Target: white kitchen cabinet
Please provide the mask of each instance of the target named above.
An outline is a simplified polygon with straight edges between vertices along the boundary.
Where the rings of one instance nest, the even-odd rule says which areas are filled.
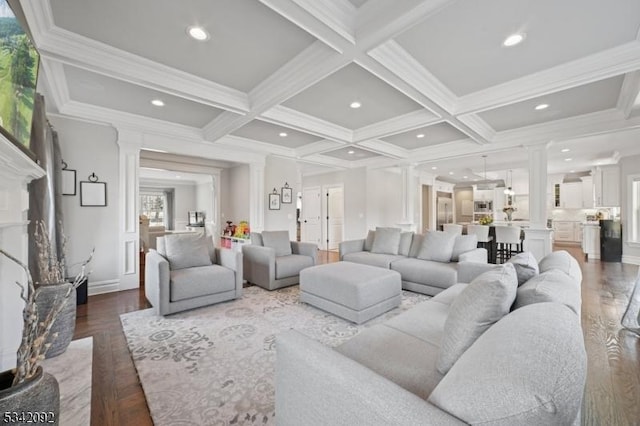
[[[554,241],[559,242],[578,242],[582,241],[582,229],[579,222],[567,221],[553,221],[554,237]]]
[[[600,259],[600,229],[599,225],[589,224],[582,225],[583,229],[582,249],[588,259]]]
[[[560,186],[560,207],[568,209],[579,209],[583,208],[583,190],[581,182],[572,182],[570,183],[562,183]]]
[[[594,195],[593,176],[587,176],[582,178],[582,208],[591,209],[595,207],[594,202]]]
[[[595,207],[620,207],[620,170],[618,166],[605,166],[603,167],[597,167],[593,175],[595,195]]]

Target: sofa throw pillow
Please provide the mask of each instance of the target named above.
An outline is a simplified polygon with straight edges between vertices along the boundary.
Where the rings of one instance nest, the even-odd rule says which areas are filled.
[[[290,255],[292,254],[291,244],[289,239],[289,235],[288,231],[262,231],[262,238],[264,246],[271,248],[275,250],[275,255],[278,257]]]
[[[371,252],[373,245],[373,244],[375,237],[375,231],[373,230],[369,230],[366,238],[364,244],[364,250],[370,252]]]
[[[469,235],[457,235],[455,239],[453,248],[452,252],[451,261],[456,262],[459,260],[459,256],[464,253],[468,252],[477,248],[478,240],[477,235],[473,234]]]
[[[579,316],[581,311],[581,288],[580,283],[570,276],[557,269],[553,269],[542,273],[532,278],[518,288],[513,310],[518,309],[527,305],[545,302],[552,302],[564,304]]]
[[[558,269],[572,277],[579,282],[582,282],[582,275],[580,267],[578,263],[567,251],[562,250],[560,251],[556,251],[549,254],[542,259],[539,264],[539,269],[541,273],[553,269]]]
[[[455,242],[457,236],[456,234],[440,231],[433,231],[425,234],[423,240],[420,250],[417,256],[419,259],[436,261],[441,262],[450,262],[452,255]]]
[[[198,234],[169,234],[164,237],[166,256],[171,270],[175,270],[194,267],[207,266],[212,264],[209,250],[205,236]]]
[[[534,256],[531,252],[524,252],[516,255],[511,258],[508,262],[514,265],[518,279],[518,284],[519,286],[523,284],[532,278],[539,274],[539,270],[538,263]]]
[[[423,243],[424,237],[429,231],[426,231],[425,234],[415,234],[413,237],[409,253],[409,257],[413,258],[417,258]]]
[[[443,329],[443,335],[436,365],[439,373],[446,374],[464,352],[493,324],[509,313],[516,296],[517,284],[517,278],[514,266],[510,264],[504,264],[502,268],[489,271],[482,274],[470,283],[451,304]]]
[[[376,227],[375,236],[371,251],[372,253],[397,255],[398,253],[400,242],[401,232],[399,228],[394,228]]]
[[[412,232],[402,232],[400,235],[400,242],[398,252],[399,255],[405,256],[409,256],[409,254],[413,238],[414,233]]]

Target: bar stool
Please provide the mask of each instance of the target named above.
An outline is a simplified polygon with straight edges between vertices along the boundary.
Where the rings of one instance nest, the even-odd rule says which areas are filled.
[[[510,259],[512,255],[522,252],[521,247],[521,228],[517,226],[496,226],[495,230],[497,249],[497,258],[499,257],[502,263]]]
[[[492,243],[493,237],[489,236],[490,227],[486,225],[467,225],[467,234],[470,235],[476,234],[478,242],[477,247],[487,249],[489,255],[489,259],[492,259],[491,255],[492,247]]]
[[[443,230],[444,232],[453,233],[458,235],[462,235],[463,226],[458,224],[453,224],[447,223],[449,224],[443,224]]]

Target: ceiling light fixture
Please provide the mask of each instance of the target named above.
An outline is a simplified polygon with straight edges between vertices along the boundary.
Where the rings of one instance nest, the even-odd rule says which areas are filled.
[[[280,132],[279,135],[281,137],[286,137],[289,135],[285,132]]]
[[[563,153],[565,153],[570,151],[570,150],[569,148],[565,148],[560,151]]]
[[[153,99],[152,101],[151,99],[151,104],[158,107],[162,107],[166,104],[160,99]]]
[[[355,151],[351,150],[350,149],[347,153],[350,155],[356,154],[355,153]]]
[[[191,26],[187,28],[187,32],[189,36],[198,41],[205,41],[209,39],[209,34],[204,28],[197,26]]]
[[[416,137],[419,138],[424,138],[425,136],[425,134],[421,133],[419,134],[417,134]]]
[[[503,45],[503,46],[507,47],[511,47],[516,45],[520,43],[524,40],[524,34],[516,33],[511,35],[510,35],[504,40]]]
[[[353,101],[350,105],[350,106],[352,109],[356,109],[361,107],[361,103],[357,101]]]
[[[437,168],[438,167],[434,166],[430,168],[433,170],[437,170]]]
[[[181,179],[181,176],[180,175],[176,175],[176,176],[177,179]]]
[[[572,161],[572,158],[565,158],[564,160],[565,162],[569,162]]]
[[[463,179],[468,179],[468,176],[463,176]]]
[[[543,110],[549,107],[549,105],[547,104],[540,104],[535,107],[535,110]]]
[[[449,175],[454,175],[454,172],[450,171],[452,172],[449,172]]]
[[[515,191],[512,189],[512,185],[513,175],[512,170],[509,170],[507,173],[507,178],[508,178],[510,174],[510,179],[509,181],[510,183],[508,187],[503,191],[505,195],[509,196],[513,196],[515,195]]]

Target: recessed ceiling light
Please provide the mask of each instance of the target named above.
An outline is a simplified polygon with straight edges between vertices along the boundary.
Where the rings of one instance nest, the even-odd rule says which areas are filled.
[[[421,133],[419,134],[417,134],[416,137],[419,138],[424,138],[425,136],[425,134]]]
[[[476,182],[479,180],[476,178],[474,178],[473,181]]]
[[[468,176],[463,176],[463,179],[468,179]]]
[[[452,172],[449,172],[449,175],[454,175],[454,172],[450,171]]]
[[[563,153],[565,153],[570,151],[570,150],[569,148],[565,148],[560,151]]]
[[[159,107],[162,107],[166,104],[160,99],[153,99],[151,102],[152,105]]]
[[[430,169],[435,170],[437,170],[437,168],[438,167],[434,166]]]
[[[176,175],[176,176],[177,179],[181,179],[181,176],[180,175]]]
[[[356,151],[350,150],[347,152],[349,155],[353,155],[355,152]]]
[[[549,107],[549,106],[550,105],[542,103],[544,104],[540,104],[535,107],[535,110],[543,110]]]
[[[507,47],[511,47],[516,45],[520,43],[524,40],[524,34],[517,33],[515,34],[510,35],[503,41],[503,46]]]
[[[187,28],[187,33],[194,39],[198,41],[205,41],[209,39],[209,34],[204,28],[197,26],[192,26]]]
[[[575,170],[570,170],[570,173],[575,173]]]
[[[351,108],[356,109],[361,107],[361,103],[357,101],[353,101],[350,105]]]
[[[569,162],[572,161],[572,158],[565,158],[564,160],[565,162]]]
[[[285,132],[280,132],[279,135],[281,137],[286,137],[289,135]]]

